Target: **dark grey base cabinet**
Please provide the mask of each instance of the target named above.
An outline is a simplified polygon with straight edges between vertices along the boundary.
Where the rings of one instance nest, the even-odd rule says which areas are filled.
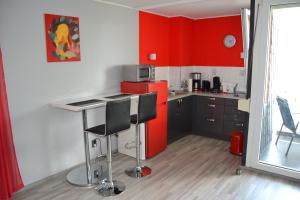
[[[194,96],[196,104],[196,108],[194,112],[193,113],[193,133],[204,136],[216,138],[221,139],[225,139],[223,136],[223,124],[224,102],[224,98],[206,97],[198,96]]]
[[[234,99],[221,98],[200,96],[195,95],[191,96],[169,101],[168,104],[168,144],[169,144],[191,133],[203,136],[215,138],[229,141],[231,136],[231,132],[237,131],[244,130],[247,120],[247,114],[237,109],[238,105],[238,100]]]
[[[195,109],[192,114],[192,132],[195,134],[215,138],[229,141],[232,132],[234,131],[243,130],[245,121],[245,114],[237,109],[238,100],[234,99],[229,99],[212,97],[194,96],[194,107]]]
[[[227,140],[229,140],[232,132],[237,131],[244,131],[245,126],[247,122],[247,113],[240,111],[237,108],[237,100],[235,100],[229,99],[225,105],[224,114],[224,123],[223,132]]]
[[[194,97],[190,96],[189,97],[181,98],[169,101],[168,104],[168,144],[169,144],[183,137],[189,132],[192,130],[192,115],[191,115],[193,103],[192,101]]]

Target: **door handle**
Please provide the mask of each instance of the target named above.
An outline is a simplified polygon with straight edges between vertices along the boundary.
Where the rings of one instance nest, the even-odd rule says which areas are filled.
[[[208,107],[215,108],[217,106],[213,104],[208,104]]]
[[[183,103],[182,102],[182,99],[178,99],[177,102],[179,104]]]
[[[245,125],[242,123],[237,123],[234,125],[242,127]]]
[[[207,118],[208,123],[209,122],[213,122],[211,123],[215,122],[215,119],[211,118]]]

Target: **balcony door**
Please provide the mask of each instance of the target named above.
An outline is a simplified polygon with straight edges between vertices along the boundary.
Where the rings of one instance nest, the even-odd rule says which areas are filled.
[[[299,91],[300,79],[300,56],[299,52],[300,46],[300,29],[299,25],[300,13],[300,0],[264,0],[256,3],[256,11],[257,15],[255,20],[253,64],[251,94],[250,114],[248,140],[246,165],[258,169],[295,178],[300,180],[300,138],[294,140],[291,144],[289,152],[287,151],[290,143],[291,137],[290,131],[284,126],[281,132],[287,132],[277,140],[277,138],[283,121],[277,100],[277,95],[287,100],[292,113],[300,113],[300,89]],[[294,117],[295,125],[300,118]],[[300,125],[298,131],[300,135]]]

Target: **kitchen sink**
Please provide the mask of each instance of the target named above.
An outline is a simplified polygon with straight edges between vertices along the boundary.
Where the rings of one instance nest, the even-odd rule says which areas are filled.
[[[189,91],[181,90],[171,90],[173,91],[169,91],[169,96],[173,96],[187,94],[188,92]]]

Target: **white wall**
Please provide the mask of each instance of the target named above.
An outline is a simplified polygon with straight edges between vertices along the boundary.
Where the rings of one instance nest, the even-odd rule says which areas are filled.
[[[203,80],[207,80],[211,81],[212,86],[212,80],[214,76],[219,76],[222,84],[233,85],[238,84],[238,91],[242,92],[246,92],[246,80],[247,78],[245,74],[245,68],[237,67],[217,67],[209,66],[211,67],[203,66],[191,66],[187,67],[156,67],[156,80],[168,80],[170,89],[178,90],[180,87],[182,81],[190,78],[190,73],[196,72],[200,72]]]
[[[8,96],[13,131],[18,160],[24,182],[28,184],[78,164],[84,161],[83,140],[82,133],[81,114],[52,108],[48,103],[61,99],[118,91],[121,78],[120,64],[138,63],[138,11],[103,4],[89,0],[28,0],[24,1],[10,0],[0,0],[0,43],[3,53]],[[44,19],[43,13],[51,13],[79,17],[80,23],[81,51],[81,62],[47,63],[46,58]]]

